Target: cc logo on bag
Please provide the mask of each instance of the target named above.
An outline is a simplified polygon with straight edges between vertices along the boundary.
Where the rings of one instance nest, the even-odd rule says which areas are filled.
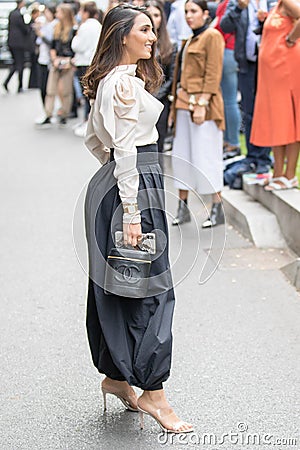
[[[119,273],[115,275],[115,279],[120,283],[124,282],[132,284],[135,284],[140,281],[141,278],[140,273],[141,272],[140,268],[134,265],[129,266],[127,265],[120,265],[114,269]]]

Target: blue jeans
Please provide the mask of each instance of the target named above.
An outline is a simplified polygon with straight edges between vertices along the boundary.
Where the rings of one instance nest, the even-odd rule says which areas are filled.
[[[248,62],[248,69],[247,73],[239,73],[239,88],[241,93],[242,99],[242,108],[244,113],[245,127],[247,151],[247,160],[250,162],[255,163],[256,166],[270,166],[271,160],[269,155],[270,151],[270,147],[262,147],[256,146],[250,143],[250,139],[253,113],[256,91],[256,87],[257,65],[255,62]]]
[[[238,82],[237,63],[234,57],[234,50],[225,49],[224,53],[223,66],[221,85],[224,103],[225,119],[226,128],[224,134],[224,141],[228,143],[232,146],[239,146],[239,134],[241,118],[239,107],[237,101]]]

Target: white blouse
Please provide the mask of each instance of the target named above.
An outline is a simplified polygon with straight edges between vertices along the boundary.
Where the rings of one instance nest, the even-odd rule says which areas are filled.
[[[162,104],[144,89],[144,82],[136,76],[136,64],[131,65],[121,65],[112,70],[99,84],[95,101],[91,110],[85,143],[91,152],[104,164],[109,160],[111,147],[114,149],[114,157],[116,164],[114,175],[116,177],[120,195],[122,202],[134,204],[137,200],[139,177],[136,165],[137,157],[137,151],[136,146],[141,146],[156,143],[158,135],[155,125],[163,108]]]

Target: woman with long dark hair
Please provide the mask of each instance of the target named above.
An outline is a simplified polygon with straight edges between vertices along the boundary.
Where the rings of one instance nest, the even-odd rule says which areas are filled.
[[[202,227],[209,228],[225,222],[221,200],[221,191],[223,187],[223,150],[224,110],[220,83],[222,74],[224,43],[223,37],[216,29],[209,27],[209,13],[206,0],[187,0],[185,4],[185,14],[186,20],[193,33],[181,52],[176,73],[179,73],[179,77],[175,76],[174,85],[174,95],[175,99],[172,110],[176,123],[175,135],[173,145],[173,169],[175,181],[175,185],[179,190],[179,207],[172,225],[179,225],[191,220],[189,210],[187,205],[189,190],[194,190],[201,195],[212,194],[212,205],[208,219],[203,222]]]
[[[163,103],[164,108],[157,123],[157,129],[159,134],[158,145],[158,151],[163,152],[164,141],[167,133],[168,123],[168,118],[170,107],[170,102],[168,97],[171,93],[177,48],[177,44],[171,42],[167,29],[163,3],[159,0],[149,0],[144,4],[151,16],[155,27],[157,31],[157,59],[163,70],[164,76],[164,80],[158,91],[155,95],[156,98]],[[163,162],[161,157],[161,166]]]
[[[139,411],[142,419],[145,412],[156,420],[163,430],[180,433],[192,431],[192,426],[180,420],[170,406],[164,393],[163,384],[169,377],[171,360],[172,338],[171,330],[174,302],[174,295],[168,257],[168,234],[165,210],[162,174],[158,163],[157,142],[158,134],[155,126],[163,106],[150,93],[158,88],[162,77],[162,71],[155,58],[155,44],[157,40],[150,15],[145,9],[121,4],[109,11],[105,17],[97,49],[91,65],[83,79],[86,94],[91,100],[92,106],[89,118],[86,144],[103,165],[89,183],[86,199],[86,228],[89,256],[89,283],[87,313],[87,330],[93,361],[99,372],[107,375],[101,384],[105,406],[107,394],[116,395],[130,411]],[[155,232],[157,250],[151,263],[147,295],[137,299],[123,295],[109,294],[104,290],[106,260],[114,243],[115,231],[123,230],[124,244],[134,247],[139,243],[143,233]],[[145,391],[138,399],[132,386],[137,386]]]

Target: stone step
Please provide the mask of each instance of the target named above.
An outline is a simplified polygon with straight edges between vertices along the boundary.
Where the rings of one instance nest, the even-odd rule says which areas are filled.
[[[270,211],[265,207],[245,192],[240,190],[229,190],[226,187],[222,193],[223,202],[226,215],[226,220],[241,232],[244,236],[248,238],[254,243],[256,247],[263,248],[283,248],[288,247],[281,231],[275,214]]]
[[[297,258],[292,262],[282,267],[281,266],[281,270],[290,281],[296,288],[298,290],[300,290],[300,258]]]
[[[282,233],[289,248],[293,250],[300,257],[300,190],[296,188],[287,190],[275,191],[269,192],[264,190],[262,186],[244,183],[244,190],[253,200],[258,202],[265,207],[272,213],[275,214]]]

